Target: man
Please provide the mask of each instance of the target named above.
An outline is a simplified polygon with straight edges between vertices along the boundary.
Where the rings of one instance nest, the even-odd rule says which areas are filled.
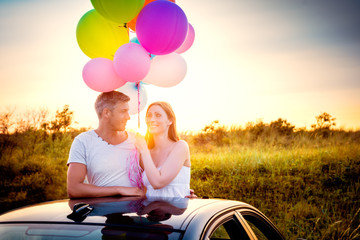
[[[97,129],[88,131],[80,134],[75,138],[71,148],[68,161],[67,188],[68,194],[70,198],[94,197],[100,197],[117,195],[130,196],[144,196],[144,192],[140,189],[136,187],[132,187],[128,175],[128,160],[133,156],[135,136],[125,131],[126,123],[130,119],[128,102],[130,98],[121,92],[113,91],[112,92],[102,93],[99,95],[95,103],[95,107],[99,120],[99,124]],[[84,183],[86,175],[89,183]]]

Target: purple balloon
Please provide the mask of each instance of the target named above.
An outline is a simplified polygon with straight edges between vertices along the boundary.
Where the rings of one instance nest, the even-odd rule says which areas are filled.
[[[183,10],[179,6],[172,2],[165,0],[158,0],[148,4],[140,11],[136,24],[136,33],[139,41],[146,50],[152,54],[159,55],[164,55],[173,52],[181,46],[186,37],[188,29],[188,20]]]

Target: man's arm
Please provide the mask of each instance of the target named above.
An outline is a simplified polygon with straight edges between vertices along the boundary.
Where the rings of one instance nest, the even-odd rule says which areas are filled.
[[[70,198],[95,197],[101,197],[118,195],[127,196],[143,196],[146,194],[142,190],[136,187],[125,187],[117,186],[105,187],[101,187],[89,184],[85,184],[84,181],[87,172],[86,165],[79,163],[70,163],[68,168],[67,177],[67,191]]]

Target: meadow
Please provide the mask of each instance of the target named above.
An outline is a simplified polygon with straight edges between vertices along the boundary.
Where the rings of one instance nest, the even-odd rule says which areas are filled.
[[[224,126],[215,121],[206,126],[199,133],[181,133],[182,137],[190,144],[192,166],[191,186],[199,197],[225,198],[250,203],[266,214],[278,227],[287,239],[360,239],[360,131],[336,129],[335,120],[330,114],[323,113],[316,117],[311,129],[297,128],[282,118],[267,124],[260,120],[255,123],[250,122],[244,126]],[[11,110],[0,114],[0,195],[0,213],[17,207],[42,201],[66,198],[66,165],[69,149],[75,136],[86,129],[73,129],[73,113],[67,105],[52,117],[44,110],[28,113],[17,118]]]

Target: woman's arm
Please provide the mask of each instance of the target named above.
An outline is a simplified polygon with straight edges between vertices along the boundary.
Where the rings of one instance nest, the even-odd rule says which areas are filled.
[[[180,171],[186,161],[190,161],[190,156],[188,144],[185,141],[181,140],[175,143],[175,145],[173,149],[165,161],[160,171],[157,169],[151,157],[150,151],[147,148],[145,140],[141,139],[137,136],[137,141],[136,145],[141,154],[142,160],[147,177],[150,183],[154,189],[159,189],[164,187],[170,183],[177,175]]]

